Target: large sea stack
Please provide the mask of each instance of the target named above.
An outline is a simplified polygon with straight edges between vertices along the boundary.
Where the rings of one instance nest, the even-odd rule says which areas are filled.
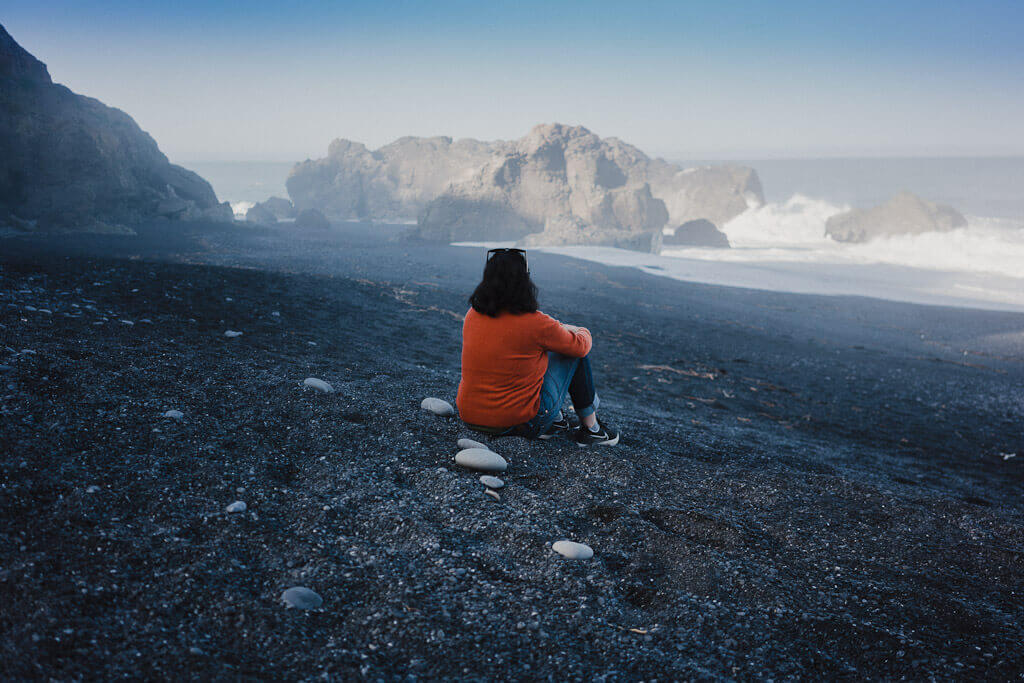
[[[763,204],[761,185],[754,169],[738,166],[711,166],[685,169],[660,159],[651,159],[638,149],[615,138],[601,138],[583,127],[554,124],[536,126],[527,136],[512,142],[487,142],[441,138],[404,138],[372,152],[360,143],[339,139],[331,143],[327,158],[299,163],[289,175],[288,191],[297,208],[317,208],[334,219],[418,221],[413,236],[428,240],[521,240],[527,244],[604,244],[644,250],[659,248],[662,227],[704,218],[720,226],[751,206]]]
[[[29,230],[130,232],[130,224],[159,217],[186,219],[233,220],[229,204],[219,203],[211,186],[196,173],[170,163],[153,140],[127,114],[53,83],[45,65],[25,50],[0,25],[0,225]]]
[[[930,202],[908,192],[901,192],[882,204],[868,209],[856,209],[830,217],[826,222],[826,234],[839,242],[864,242],[880,237],[903,234],[917,234],[929,232],[944,232],[967,226],[967,222],[963,215],[950,206]]]

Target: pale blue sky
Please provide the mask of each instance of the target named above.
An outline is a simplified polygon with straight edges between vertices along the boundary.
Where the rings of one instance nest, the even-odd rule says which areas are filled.
[[[293,160],[323,155],[331,138],[348,137],[376,147],[402,135],[446,135],[487,139],[520,137],[538,122],[582,123],[602,136],[618,136],[651,154],[681,159],[839,156],[1024,155],[1024,2],[651,2],[647,3],[313,2],[84,2],[7,0],[0,21],[23,46],[49,65],[54,80],[129,112],[173,160]]]

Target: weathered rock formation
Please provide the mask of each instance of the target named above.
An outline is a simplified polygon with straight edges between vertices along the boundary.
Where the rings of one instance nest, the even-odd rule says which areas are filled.
[[[154,141],[127,114],[53,83],[45,65],[27,52],[0,25],[0,224],[30,230],[72,230],[129,232],[128,224],[154,218],[233,220],[229,204],[219,204],[211,186],[197,174],[169,163]]]
[[[928,232],[943,232],[967,226],[967,222],[963,215],[950,206],[930,202],[908,192],[901,192],[883,204],[867,209],[855,209],[829,218],[826,222],[826,234],[839,242],[865,242],[878,237],[901,234],[916,234]]]
[[[383,220],[418,220],[415,237],[431,240],[523,240],[528,244],[566,244],[578,242],[637,246],[645,250],[660,243],[660,226],[704,218],[722,224],[763,199],[760,183],[752,168],[725,166],[684,169],[659,159],[651,160],[638,149],[615,138],[602,139],[584,128],[554,124],[538,126],[518,141],[486,143],[468,139],[452,142],[450,138],[404,138],[373,152],[347,139],[333,141],[326,159],[302,162],[293,169],[288,181],[289,193],[298,208],[316,206],[332,217]]]
[[[663,241],[664,246],[685,246],[723,248],[731,248],[728,237],[711,222],[705,219],[696,219],[680,225],[673,234],[664,236]]]
[[[330,223],[323,213],[315,209],[305,209],[299,212],[295,220],[295,226],[299,228],[321,230],[325,230],[330,228]]]
[[[263,204],[257,204],[247,211],[245,217],[246,222],[254,223],[269,226],[275,226],[278,221],[277,217],[268,209]]]
[[[297,209],[316,208],[335,219],[414,220],[429,202],[439,195],[449,183],[467,177],[490,158],[496,146],[470,139],[455,141],[448,137],[421,138],[405,137],[374,151],[369,150],[362,144],[338,138],[329,145],[327,158],[302,162],[293,168],[286,183],[289,195]]]
[[[279,197],[270,197],[269,199],[256,205],[267,210],[275,216],[277,220],[294,219],[297,215],[297,210],[290,200]]]

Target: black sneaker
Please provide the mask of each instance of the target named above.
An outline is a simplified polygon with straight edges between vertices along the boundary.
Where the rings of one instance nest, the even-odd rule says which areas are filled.
[[[574,431],[574,439],[579,446],[584,447],[595,445],[613,446],[618,444],[620,436],[618,432],[610,428],[599,419],[598,420],[599,431],[595,432],[591,432],[589,428],[582,424]]]
[[[571,426],[567,418],[563,416],[551,424],[551,426],[542,434],[538,438],[546,440],[554,438],[563,434],[567,434],[570,430]]]

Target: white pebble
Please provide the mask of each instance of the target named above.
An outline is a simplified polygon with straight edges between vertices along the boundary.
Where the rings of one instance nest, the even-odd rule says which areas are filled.
[[[552,549],[556,552],[569,559],[587,560],[592,558],[594,554],[593,550],[587,545],[567,540],[561,540],[556,542],[552,545]]]
[[[93,494],[93,493],[97,493],[101,490],[99,486],[95,485],[91,485],[86,488],[86,493]]]
[[[243,335],[243,332],[231,330],[224,331],[224,336],[230,338],[235,338]]]
[[[123,319],[119,321],[126,325],[130,326],[134,326],[134,322],[129,320]]]
[[[319,608],[323,604],[323,599],[316,592],[304,587],[293,587],[284,591],[282,595],[282,599],[289,608],[294,608],[306,610]]]
[[[485,493],[496,500],[496,501],[500,501],[501,499],[500,495],[495,491],[491,489],[486,489]]]
[[[457,441],[457,446],[461,449],[476,448],[488,450],[491,450],[487,445],[477,441],[470,439],[466,438],[462,438]]]
[[[455,463],[471,469],[490,472],[504,472],[507,468],[507,462],[499,455],[487,449],[470,448],[459,451],[455,457]]]
[[[226,507],[226,512],[231,513],[238,513],[245,512],[247,508],[246,502],[242,501],[235,501]]]
[[[178,420],[183,419],[184,415],[181,410],[171,409],[162,414],[163,417]]]
[[[484,475],[479,478],[479,482],[492,489],[498,489],[503,488],[505,484],[503,480],[497,477],[489,475]]]
[[[333,386],[327,382],[317,378],[310,377],[304,380],[304,385],[323,393],[330,393],[334,392]]]
[[[433,413],[438,416],[447,417],[455,415],[455,411],[451,404],[444,400],[432,397],[427,397],[421,403],[421,409]]]

